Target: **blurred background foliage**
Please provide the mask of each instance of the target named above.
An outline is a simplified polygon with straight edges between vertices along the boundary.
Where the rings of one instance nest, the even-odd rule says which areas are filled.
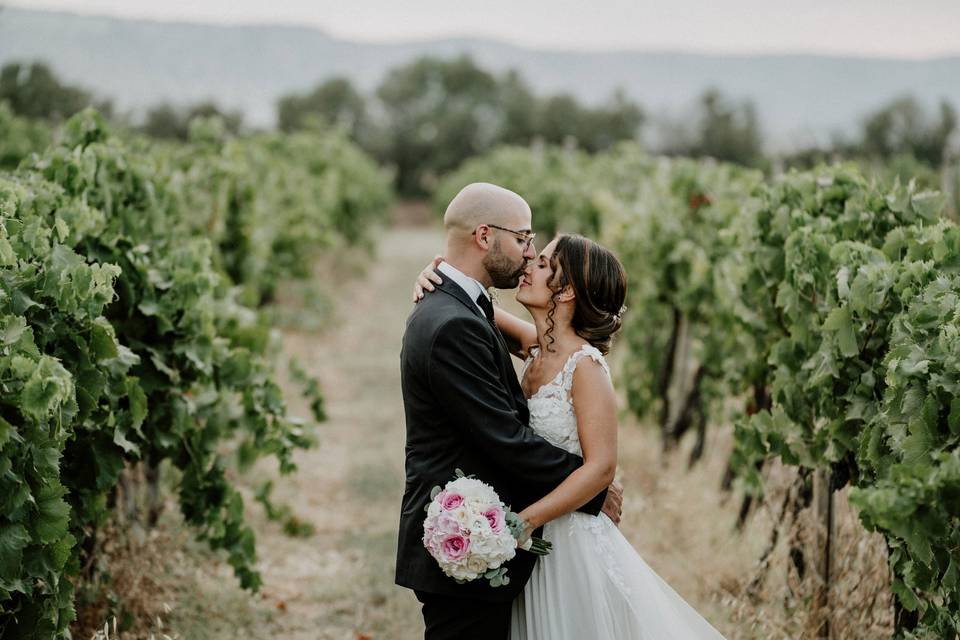
[[[651,154],[715,159],[760,169],[768,174],[844,160],[860,162],[869,173],[884,177],[916,178],[921,184],[950,194],[956,211],[957,112],[946,100],[932,111],[910,95],[902,95],[863,114],[858,127],[824,145],[777,153],[767,152],[761,114],[750,100],[737,100],[714,87],[706,88],[689,112],[672,117],[649,118],[646,108],[618,90],[603,104],[586,105],[571,94],[538,95],[518,70],[495,75],[466,55],[450,58],[424,57],[392,68],[373,91],[366,94],[347,77],[326,78],[313,87],[279,97],[276,106],[276,129],[285,133],[336,128],[393,173],[394,188],[404,198],[432,197],[442,177],[469,160],[500,146],[552,145],[593,154],[623,141],[639,141]],[[55,123],[90,105],[116,124],[155,138],[187,141],[192,118],[218,116],[229,135],[252,131],[239,111],[225,110],[211,100],[190,105],[156,104],[136,122],[129,114],[115,113],[109,100],[62,80],[41,61],[7,63],[0,71],[0,102],[7,104],[1,121],[9,128],[9,113],[27,119],[24,124],[0,137],[0,164],[10,167],[33,148],[43,147],[45,134],[36,122]]]

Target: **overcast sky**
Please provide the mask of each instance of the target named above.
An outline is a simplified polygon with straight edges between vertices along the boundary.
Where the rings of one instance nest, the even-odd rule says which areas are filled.
[[[960,0],[674,0],[657,2],[634,0],[490,0],[466,2],[443,0],[143,0],[0,0],[0,4],[130,17],[226,23],[280,23],[319,27],[340,38],[380,42],[463,36],[484,36],[534,48],[567,49],[664,49],[703,52],[751,53],[810,53],[919,58],[960,54]]]

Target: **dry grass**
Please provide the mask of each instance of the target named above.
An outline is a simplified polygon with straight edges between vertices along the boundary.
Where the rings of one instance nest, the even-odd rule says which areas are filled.
[[[177,578],[193,561],[185,549],[187,542],[184,536],[174,528],[163,526],[146,531],[136,523],[119,526],[115,521],[99,531],[100,542],[94,579],[83,584],[77,594],[77,619],[70,629],[74,637],[82,640],[114,638],[142,639],[170,637],[175,638],[179,635],[170,629],[169,618],[173,610],[170,603],[178,599]]]
[[[811,639],[819,637],[820,624],[827,623],[832,638],[890,638],[893,633],[893,605],[885,544],[882,536],[866,532],[848,502],[846,489],[834,494],[834,523],[832,562],[827,608],[818,614],[813,605],[816,593],[822,582],[815,569],[820,550],[817,533],[822,524],[817,521],[812,507],[803,508],[794,516],[791,503],[797,496],[797,476],[794,470],[775,464],[766,473],[767,496],[757,512],[752,515],[743,534],[733,535],[721,551],[731,555],[722,563],[704,556],[701,566],[704,573],[713,577],[718,591],[722,587],[725,593],[717,594],[724,604],[729,621],[720,627],[729,638]],[[802,577],[789,555],[791,547],[802,552],[804,569]],[[769,546],[776,526],[778,535],[774,547]],[[751,550],[745,554],[735,543]]]
[[[184,638],[414,639],[424,633],[418,604],[411,593],[392,584],[396,529],[403,484],[404,421],[399,386],[398,354],[412,278],[441,245],[440,233],[422,228],[397,228],[384,236],[375,259],[327,266],[317,277],[336,284],[332,296],[336,312],[324,332],[288,327],[283,336],[283,358],[294,356],[322,382],[331,419],[319,428],[320,447],[298,454],[299,473],[280,479],[271,465],[261,465],[244,481],[249,517],[257,533],[264,589],[256,596],[241,591],[222,560],[191,539],[176,514],[167,512],[160,528],[138,546],[108,558],[113,577],[146,574],[150,579],[123,578],[114,589],[126,599],[148,604],[137,621],[149,620],[157,603],[166,602],[173,608],[164,618],[164,632]],[[622,529],[646,561],[729,639],[813,638],[809,605],[814,586],[810,573],[801,581],[786,558],[790,538],[810,546],[809,512],[782,532],[762,581],[758,561],[768,545],[772,528],[781,521],[779,504],[794,480],[794,472],[775,465],[767,472],[769,493],[741,533],[733,531],[740,495],[723,495],[718,488],[732,443],[729,427],[711,430],[703,462],[686,471],[688,441],[666,456],[661,453],[658,433],[654,427],[624,417],[621,427],[620,476],[627,490]],[[883,540],[863,532],[841,494],[837,498],[836,578],[831,595],[834,638],[888,638],[891,616]],[[274,478],[274,499],[290,504],[297,516],[316,525],[312,538],[290,538],[253,503],[251,487]],[[292,408],[303,416],[309,412],[288,383]],[[122,637],[149,637],[151,629],[141,623]],[[279,300],[298,302],[281,292]]]

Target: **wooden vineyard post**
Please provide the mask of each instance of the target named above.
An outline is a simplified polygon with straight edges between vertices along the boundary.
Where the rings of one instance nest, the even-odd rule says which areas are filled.
[[[814,589],[813,614],[817,627],[817,638],[830,638],[829,613],[829,594],[832,559],[833,517],[833,494],[830,484],[830,472],[826,470],[816,470],[813,479],[813,501],[816,531],[816,567],[817,581]]]

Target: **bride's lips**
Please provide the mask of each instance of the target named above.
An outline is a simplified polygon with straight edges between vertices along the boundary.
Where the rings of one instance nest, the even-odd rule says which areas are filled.
[[[520,279],[519,287],[528,286],[532,285],[531,284],[525,277]]]

